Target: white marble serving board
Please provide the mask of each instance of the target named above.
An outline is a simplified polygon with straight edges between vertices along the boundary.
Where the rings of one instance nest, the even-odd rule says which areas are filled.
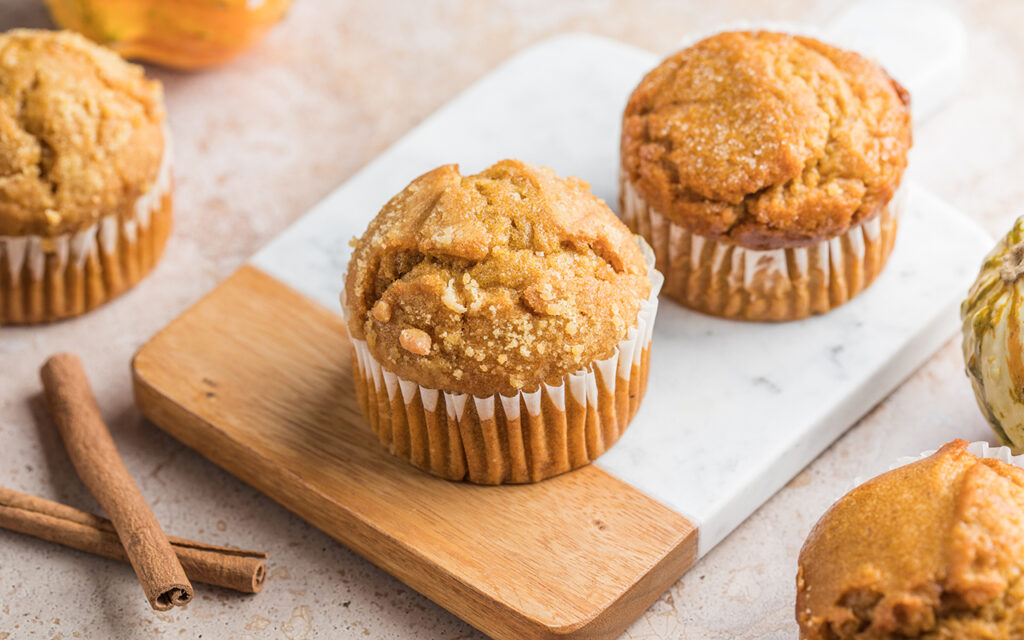
[[[891,260],[876,283],[852,302],[825,316],[787,324],[751,324],[720,320],[691,312],[663,298],[654,334],[649,388],[641,410],[621,440],[596,464],[685,516],[699,527],[699,552],[702,556],[861,416],[884,397],[953,334],[958,324],[957,307],[992,241],[971,221],[922,189],[909,184],[908,207]],[[615,208],[617,200],[618,142],[622,108],[641,76],[658,62],[656,55],[603,38],[572,34],[545,41],[513,57],[419,125],[252,258],[252,264],[336,312],[352,237],[360,235],[381,206],[415,177],[440,164],[458,162],[464,172],[475,172],[507,156],[551,167],[561,175],[577,175],[590,182],[594,192]],[[941,102],[943,92],[922,85],[922,91]],[[344,144],[344,140],[325,140],[324,144]]]

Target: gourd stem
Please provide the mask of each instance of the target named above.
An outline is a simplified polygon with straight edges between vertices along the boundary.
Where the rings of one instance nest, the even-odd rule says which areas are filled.
[[[1011,247],[1010,251],[1003,257],[1001,267],[999,273],[1002,280],[1008,284],[1013,284],[1024,275],[1024,240]]]

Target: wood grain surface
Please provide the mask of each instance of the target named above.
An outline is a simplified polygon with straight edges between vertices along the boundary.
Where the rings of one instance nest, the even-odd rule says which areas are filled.
[[[144,414],[172,435],[489,635],[499,638],[614,638],[695,562],[697,531],[685,518],[592,465],[534,485],[490,487],[440,481],[387,454],[359,412],[351,378],[349,343],[342,319],[254,268],[245,266],[141,348],[133,362],[135,397]]]

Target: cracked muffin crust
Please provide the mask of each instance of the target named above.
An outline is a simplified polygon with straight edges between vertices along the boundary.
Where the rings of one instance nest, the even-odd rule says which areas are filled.
[[[638,308],[651,292],[644,257],[633,235],[581,179],[559,179],[552,170],[506,159],[476,175],[461,176],[456,165],[442,166],[416,179],[382,209],[353,249],[343,301],[348,310],[351,336],[365,341],[374,357],[389,371],[429,388],[486,396],[536,390],[542,381],[554,382],[594,361],[609,357],[637,319]]]
[[[955,440],[930,457],[883,474],[848,493],[823,516],[808,536],[799,558],[796,613],[802,640],[971,639],[1024,637],[1024,470],[994,459],[981,459],[967,452],[967,442]]]
[[[624,116],[621,144],[622,170],[634,189],[658,212],[695,233],[759,250],[808,245],[839,234],[876,213],[891,199],[906,165],[911,136],[908,94],[876,64],[853,52],[844,51],[810,38],[759,31],[722,33],[706,39],[666,59],[643,79],[629,99]]]
[[[0,324],[26,324],[52,321],[82,314],[130,288],[151,270],[163,249],[170,230],[172,213],[170,143],[166,136],[161,85],[146,79],[141,67],[124,62],[118,55],[73,33],[23,29],[0,33]]]
[[[625,227],[581,179],[561,179],[549,169],[507,159],[473,175],[462,176],[456,165],[444,165],[419,177],[386,204],[354,246],[341,299],[353,348],[353,377],[360,409],[385,447],[414,466],[448,480],[490,484],[537,482],[589,464],[617,441],[637,411],[646,390],[652,334],[661,283],[650,248]]]
[[[850,300],[877,279],[893,248],[903,199],[897,193],[911,140],[908,95],[880,67],[854,53],[843,51],[809,38],[759,31],[718,33],[670,57],[643,78],[625,108],[621,141],[620,201],[623,220],[654,247],[657,268],[665,274],[665,293],[685,306],[712,315],[751,321],[787,321],[824,313]]]
[[[118,55],[71,32],[15,30],[0,34],[0,236],[28,235],[53,236],[81,229],[109,214],[125,215],[156,182],[164,149],[162,91],[160,83],[146,79],[141,67],[124,62]]]

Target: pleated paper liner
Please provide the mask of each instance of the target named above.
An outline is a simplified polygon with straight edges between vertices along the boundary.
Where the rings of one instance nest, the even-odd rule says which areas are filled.
[[[153,268],[163,249],[171,227],[172,196],[168,193],[163,197],[161,206],[150,214],[145,222],[138,219],[118,220],[116,216],[109,216],[81,232],[50,238],[36,236],[0,238],[0,324],[28,324],[54,321],[82,314],[110,300],[134,285]]]
[[[29,236],[0,236],[0,324],[30,324],[48,322],[80,315],[112,299],[134,285],[153,269],[163,250],[172,225],[172,198],[169,151],[166,149],[157,180],[151,189],[137,200],[128,216],[108,215],[84,230],[53,237]],[[169,150],[169,138],[165,138],[165,147]]]
[[[1007,446],[993,446],[984,441],[973,441],[968,444],[966,451],[979,458],[986,459],[997,459],[1005,463],[1024,469],[1024,454],[1014,455],[1012,448]],[[921,451],[917,456],[902,456],[894,460],[887,469],[890,471],[927,458],[935,454],[938,450]],[[834,501],[871,479],[860,476],[851,479],[850,483],[845,489]]]
[[[365,341],[353,339],[353,370],[360,407],[380,440],[393,454],[434,475],[454,481],[466,480],[477,484],[532,483],[584,466],[598,457],[617,441],[638,409],[646,389],[650,358],[650,346],[662,276],[653,269],[653,254],[643,241],[652,293],[641,305],[636,324],[610,357],[567,376],[558,384],[542,384],[537,390],[508,397],[500,395],[479,397],[423,387],[384,369],[370,353]]]
[[[810,246],[771,250],[752,250],[693,233],[655,210],[647,203],[625,176],[620,176],[622,218],[632,230],[647,239],[655,251],[657,268],[665,275],[665,294],[685,306],[709,314],[728,318],[755,321],[787,321],[824,313],[843,304],[868,287],[880,273],[892,251],[897,231],[899,215],[905,203],[904,189],[898,189],[892,200],[874,214],[842,235]]]
[[[1014,455],[1012,448],[1007,446],[991,446],[988,442],[982,441],[969,442],[967,452],[983,459],[996,459],[1008,464],[1024,468],[1024,454]],[[895,469],[926,458],[936,453],[937,449],[920,453],[918,456],[907,456],[899,458],[890,466],[890,470]]]

